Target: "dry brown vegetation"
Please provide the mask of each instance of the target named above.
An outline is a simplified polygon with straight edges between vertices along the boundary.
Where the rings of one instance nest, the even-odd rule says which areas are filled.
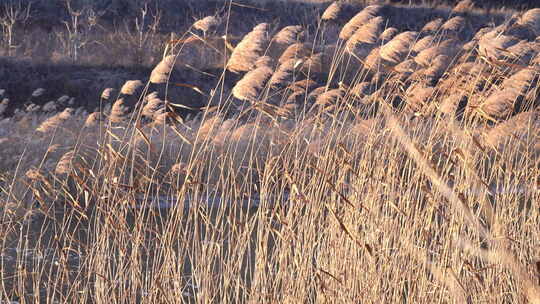
[[[70,107],[70,97],[40,107],[33,102],[44,90],[34,91],[26,109],[0,121],[0,218],[0,302],[43,303],[540,303],[540,217],[539,208],[540,122],[540,8],[516,13],[500,22],[478,26],[472,16],[484,12],[466,0],[449,9],[446,19],[431,20],[414,29],[391,27],[393,7],[381,3],[359,8],[353,18],[342,18],[351,1],[336,2],[320,12],[315,32],[298,25],[277,28],[260,22],[241,38],[233,39],[220,31],[230,18],[231,2],[222,15],[200,18],[182,38],[169,40],[147,81],[129,80],[120,88],[100,91],[99,107],[92,113]],[[176,83],[174,74],[187,72],[214,75],[208,83]],[[172,93],[178,87],[204,99],[204,106],[194,108]]]

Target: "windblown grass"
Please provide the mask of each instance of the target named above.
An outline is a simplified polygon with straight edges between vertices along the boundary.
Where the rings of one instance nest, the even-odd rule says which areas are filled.
[[[538,269],[539,213],[538,75],[537,51],[517,56],[507,49],[519,42],[510,22],[470,36],[463,22],[471,1],[463,1],[443,20],[433,21],[418,32],[386,27],[385,6],[369,6],[342,24],[341,39],[333,45],[320,38],[331,24],[339,24],[341,4],[333,4],[322,16],[321,27],[311,32],[297,26],[274,32],[269,24],[260,23],[228,53],[228,38],[213,37],[214,19],[193,25],[205,33],[172,42],[146,84],[140,80],[127,81],[116,98],[111,88],[103,92],[99,109],[89,114],[69,108],[57,114],[46,111],[19,112],[0,122],[1,180],[0,300],[25,302],[264,303],[338,302],[417,303],[539,303]],[[210,52],[222,58],[208,58],[212,65],[221,64],[221,74],[213,76],[213,89],[205,92],[200,84],[174,83],[175,73],[185,72],[186,66],[205,74],[205,60],[194,55]],[[196,92],[208,101],[200,108],[188,107],[173,93],[178,88]],[[537,30],[536,14],[534,10],[512,22]],[[171,109],[197,111],[188,120]]]

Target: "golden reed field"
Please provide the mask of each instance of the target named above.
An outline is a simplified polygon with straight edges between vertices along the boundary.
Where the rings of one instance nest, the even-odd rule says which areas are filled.
[[[146,1],[60,1],[56,4],[11,0],[0,5],[0,149],[0,303],[540,303],[540,8],[487,6],[484,1],[464,0],[450,5],[422,2],[358,1],[262,2],[228,1],[193,3]]]

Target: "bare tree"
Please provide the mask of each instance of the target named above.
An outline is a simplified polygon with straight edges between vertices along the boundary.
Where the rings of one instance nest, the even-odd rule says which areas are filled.
[[[2,9],[2,13],[0,16],[0,25],[2,29],[3,41],[8,51],[8,55],[11,56],[14,49],[17,47],[14,43],[14,33],[15,25],[19,23],[25,23],[30,16],[31,3],[24,5],[21,0],[16,1],[12,0],[3,4]]]

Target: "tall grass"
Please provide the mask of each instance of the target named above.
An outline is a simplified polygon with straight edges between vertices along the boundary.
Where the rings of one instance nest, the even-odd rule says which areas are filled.
[[[209,32],[176,42],[150,76],[150,82],[127,81],[116,100],[108,89],[98,112],[85,115],[73,112],[20,114],[0,122],[2,154],[0,301],[94,303],[335,303],[375,302],[380,303],[540,303],[538,280],[539,202],[537,65],[522,62],[502,49],[512,39],[490,42],[478,36],[479,48],[466,49],[460,38],[461,18],[432,25],[432,31],[389,33],[382,28],[382,7],[370,6],[348,21],[337,45],[319,45],[324,26],[303,38],[299,28],[291,28],[285,43],[276,48],[268,23],[259,25],[231,52],[226,45],[208,46],[223,56],[222,70],[212,91],[204,92],[195,84],[176,83],[170,79],[190,60],[181,43],[215,41]],[[169,99],[176,87],[195,90],[211,103],[186,121],[170,109],[194,110]],[[339,4],[325,14],[322,22],[337,22]],[[535,14],[528,13],[521,23],[536,26]],[[460,12],[471,3],[465,1],[453,11]],[[366,37],[354,31],[370,29]],[[512,97],[496,93],[501,90],[513,93]],[[232,88],[228,79],[239,79]]]

